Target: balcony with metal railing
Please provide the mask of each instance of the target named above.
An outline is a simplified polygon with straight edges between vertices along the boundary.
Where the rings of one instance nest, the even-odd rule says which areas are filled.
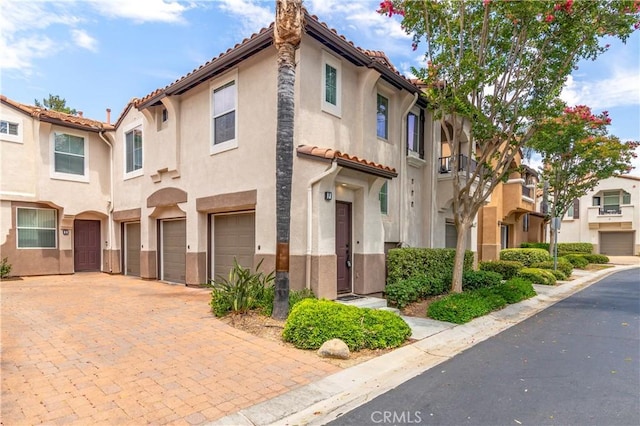
[[[460,154],[458,157],[458,171],[465,171],[474,172],[477,167],[477,162],[464,155]],[[448,156],[444,157],[439,157],[439,174],[446,174],[451,173],[453,166],[453,156]]]
[[[592,206],[588,207],[588,223],[627,223],[631,224],[633,222],[635,205],[629,205]]]

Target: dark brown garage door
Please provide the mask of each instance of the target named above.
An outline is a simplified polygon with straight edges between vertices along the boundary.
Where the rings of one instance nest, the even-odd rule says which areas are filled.
[[[255,213],[244,213],[240,214],[218,215],[214,216],[213,230],[214,252],[213,266],[214,271],[213,280],[218,276],[227,277],[229,272],[233,266],[233,259],[236,258],[239,264],[246,268],[253,268],[253,261],[255,250]]]
[[[166,220],[162,222],[162,260],[161,280],[177,283],[185,283],[186,257],[186,220]]]
[[[87,271],[100,271],[101,255],[100,221],[94,220],[74,220],[74,268],[76,272]]]
[[[141,232],[140,223],[126,223],[125,226],[125,275],[140,276],[140,258]]]
[[[600,253],[602,254],[616,256],[630,256],[634,254],[634,232],[600,232]]]

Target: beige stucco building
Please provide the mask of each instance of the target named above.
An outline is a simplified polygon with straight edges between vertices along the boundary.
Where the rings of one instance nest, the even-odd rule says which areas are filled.
[[[596,187],[584,196],[576,200],[563,217],[558,235],[558,242],[587,242],[593,244],[594,252],[607,255],[640,255],[640,177],[628,175],[623,175],[601,180]]]
[[[197,286],[228,272],[235,256],[243,266],[254,266],[263,259],[263,269],[272,270],[275,264],[275,189],[276,91],[277,63],[270,26],[168,86],[129,103],[113,125],[70,116],[55,122],[47,117],[54,112],[30,112],[28,107],[3,98],[1,120],[19,122],[21,141],[2,140],[2,219],[0,231],[3,255],[8,257],[16,275],[78,272],[76,235],[86,233],[84,220],[99,225],[100,259],[98,270]],[[447,158],[441,147],[441,125],[432,116],[418,86],[398,73],[382,52],[361,50],[307,14],[305,31],[296,59],[295,121],[290,256],[291,288],[311,288],[319,297],[334,298],[343,291],[370,295],[385,289],[385,250],[395,246],[446,247],[451,215],[450,173],[439,166]],[[55,247],[28,249],[16,243],[16,232],[26,234],[17,224],[22,203],[54,210],[54,223],[49,214],[47,232],[56,234]],[[58,176],[53,171],[55,134],[76,134],[83,139],[85,173],[80,177]],[[475,250],[476,238],[472,231],[469,248]]]

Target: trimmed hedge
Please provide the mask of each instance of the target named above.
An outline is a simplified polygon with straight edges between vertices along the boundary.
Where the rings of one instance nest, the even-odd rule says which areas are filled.
[[[463,291],[491,287],[500,284],[502,279],[502,275],[496,272],[488,271],[467,271],[463,273],[462,282],[462,287]]]
[[[503,279],[507,280],[515,277],[520,269],[524,268],[524,265],[520,262],[516,261],[500,260],[496,260],[494,261],[487,261],[479,263],[479,269],[482,271],[489,271],[498,273],[502,275]]]
[[[562,258],[571,263],[575,268],[579,268],[580,269],[584,268],[588,265],[589,261],[581,254],[569,254],[562,257]]]
[[[563,257],[559,257],[557,263],[557,269],[561,271],[565,276],[565,278],[571,276],[573,269],[573,264],[569,261]],[[534,268],[538,268],[552,270],[554,269],[554,260],[549,260],[551,261],[540,262],[532,264],[530,267]]]
[[[510,249],[504,249],[500,251],[500,260],[517,261],[522,263],[526,267],[530,267],[531,264],[550,260],[551,258],[548,252],[543,249],[535,248],[514,248]]]
[[[582,257],[586,259],[589,263],[596,264],[604,264],[609,263],[610,259],[605,255],[597,254],[582,254]]]
[[[387,285],[385,289],[385,296],[388,302],[400,309],[402,309],[409,304],[429,296],[441,294],[446,292],[448,285],[442,278],[436,277],[431,277],[423,275],[419,275],[398,282],[394,284]]]
[[[452,276],[455,254],[455,249],[406,248],[398,248],[389,251],[387,257],[387,266],[388,272],[387,285],[394,284],[409,278],[427,276],[442,279],[445,281],[450,280]],[[466,251],[465,256],[463,270],[472,270],[474,256],[472,251]]]
[[[559,269],[556,270],[550,269],[549,270],[555,277],[557,281],[563,281],[567,280],[568,277]]]
[[[437,320],[460,324],[466,323],[477,317],[485,315],[491,311],[491,305],[481,294],[471,291],[460,293],[452,294],[445,297],[430,304],[427,311],[429,317]]]
[[[335,338],[342,339],[353,352],[363,348],[390,348],[400,346],[411,334],[411,329],[402,318],[391,312],[350,306],[327,300],[305,299],[295,305],[288,316],[283,332],[283,339],[301,349],[317,349],[326,341]]]
[[[535,268],[524,268],[519,272],[518,276],[522,278],[526,279],[530,281],[534,284],[551,285],[556,285],[556,279],[554,275],[551,271],[545,269]]]
[[[572,254],[578,253],[589,254],[593,252],[593,245],[590,243],[558,243],[558,251],[559,255]],[[521,248],[538,248],[543,249],[549,252],[550,248],[550,243],[521,243]]]
[[[536,243],[528,242],[524,242],[526,243],[521,243],[520,247],[523,248],[536,248],[543,249],[549,252],[550,248],[550,244],[549,243],[535,242]]]

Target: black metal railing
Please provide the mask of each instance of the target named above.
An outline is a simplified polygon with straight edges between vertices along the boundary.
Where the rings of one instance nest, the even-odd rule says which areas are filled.
[[[612,206],[610,207],[604,207],[599,209],[599,215],[618,215],[622,214],[621,207]]]
[[[477,163],[475,160],[471,159],[464,155],[460,154],[458,157],[458,171],[467,171],[471,172],[475,171],[477,167]],[[439,160],[440,164],[439,169],[439,173],[443,174],[452,172],[452,167],[453,159],[451,155],[446,157],[440,157]]]

